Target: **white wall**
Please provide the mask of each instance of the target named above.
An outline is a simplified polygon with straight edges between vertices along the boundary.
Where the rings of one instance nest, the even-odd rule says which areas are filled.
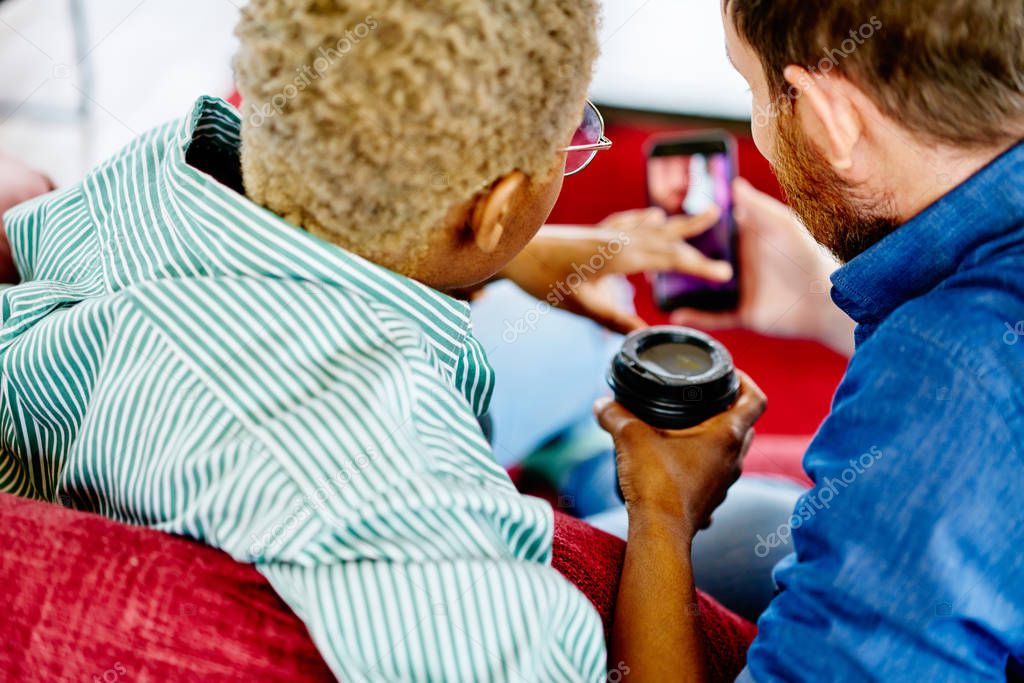
[[[53,114],[70,114],[78,103],[84,83],[74,55],[68,0],[6,0],[0,7],[0,101],[18,108],[12,113],[0,107],[0,149],[24,159],[50,173],[59,182],[75,181],[84,171],[114,152],[132,137],[161,122],[183,115],[199,93],[226,95],[232,87],[229,59],[235,48],[232,32],[239,9],[228,0],[81,0],[86,10],[89,57],[97,77],[89,106],[92,113],[91,123],[53,121]]]
[[[726,55],[718,0],[604,0],[605,16],[602,31],[602,53],[592,90],[595,100],[629,108],[701,115],[717,118],[750,119],[750,96],[745,82],[732,67]]]
[[[5,0],[0,6],[0,101],[17,110],[12,113],[0,107],[0,148],[41,168],[61,183],[73,181],[139,133],[166,120],[183,115],[198,94],[225,95],[233,89],[229,61],[236,45],[232,33],[241,0],[80,0],[86,11],[88,58],[96,75],[90,104],[91,121],[52,121],[54,113],[71,115],[85,86],[73,52],[70,0]],[[726,60],[716,0],[606,0],[602,34],[602,55],[593,89],[597,101],[626,107],[735,118],[749,117],[749,97],[744,84]]]

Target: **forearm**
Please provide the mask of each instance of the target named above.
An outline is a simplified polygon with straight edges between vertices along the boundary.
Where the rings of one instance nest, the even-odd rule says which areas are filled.
[[[703,636],[701,632],[691,560],[692,532],[681,522],[666,515],[631,513],[627,550],[618,596],[611,647],[611,665],[620,664],[628,668],[627,680],[639,683],[666,680],[696,682],[707,680]]]
[[[577,226],[544,226],[522,252],[500,271],[497,277],[504,277],[514,281],[523,279],[522,273],[531,274],[541,264],[546,270],[571,272],[571,264],[587,262],[610,238],[608,231],[597,228],[588,228]]]

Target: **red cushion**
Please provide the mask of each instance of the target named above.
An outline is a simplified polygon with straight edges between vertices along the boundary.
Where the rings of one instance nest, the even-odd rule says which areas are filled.
[[[151,530],[123,525],[97,516],[0,495],[0,588],[4,614],[0,635],[0,669],[9,681],[102,680],[112,680],[239,680],[264,681],[333,680],[302,625],[253,567],[239,564],[217,550]]]
[[[790,480],[810,488],[813,484],[804,470],[802,464],[803,455],[808,449],[812,436],[783,436],[758,433],[754,439],[743,465],[744,474],[776,477]]]
[[[333,680],[300,622],[253,567],[237,563],[222,552],[177,537],[46,504],[0,495],[0,596],[4,617],[0,625],[0,668],[6,680],[33,681],[74,680],[194,680],[303,681]],[[577,520],[557,514],[553,563],[594,602],[609,628],[625,544]],[[745,652],[754,634],[754,627],[702,595],[701,607],[711,648],[712,668],[723,681],[742,669]]]

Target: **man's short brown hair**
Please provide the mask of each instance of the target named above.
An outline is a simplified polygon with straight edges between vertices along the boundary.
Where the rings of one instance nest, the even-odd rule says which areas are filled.
[[[830,0],[812,3],[805,0],[725,0],[726,10],[742,39],[759,55],[774,96],[788,93],[783,71],[790,64],[802,65],[817,73],[835,70],[856,83],[885,113],[911,131],[960,146],[990,145],[1014,141],[1024,136],[1024,3],[1020,0]]]

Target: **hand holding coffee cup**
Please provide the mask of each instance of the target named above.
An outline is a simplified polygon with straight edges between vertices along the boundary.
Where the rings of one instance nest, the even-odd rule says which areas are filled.
[[[600,425],[614,437],[622,495],[632,516],[652,512],[684,524],[683,531],[694,533],[707,524],[712,512],[724,499],[725,493],[739,475],[743,458],[753,437],[753,426],[765,409],[765,395],[746,375],[735,370],[730,354],[719,342],[699,331],[675,327],[659,327],[630,335],[614,362],[608,378],[617,398],[600,400],[595,408]]]

